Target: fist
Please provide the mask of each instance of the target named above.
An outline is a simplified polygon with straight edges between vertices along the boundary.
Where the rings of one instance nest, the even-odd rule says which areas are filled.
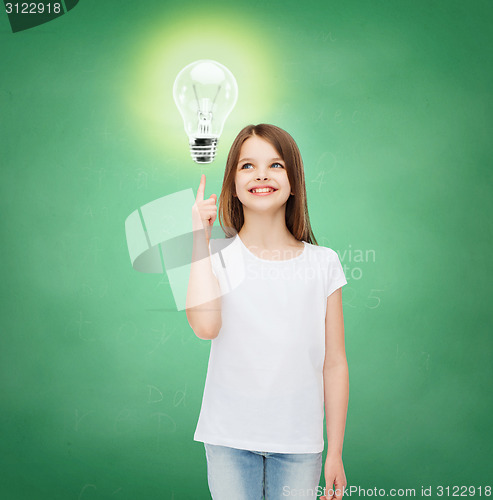
[[[206,234],[207,242],[209,242],[212,228],[217,216],[217,196],[213,193],[208,199],[204,200],[204,194],[206,182],[205,174],[202,174],[200,183],[198,188],[195,202],[192,208],[192,213],[193,231],[204,229]]]

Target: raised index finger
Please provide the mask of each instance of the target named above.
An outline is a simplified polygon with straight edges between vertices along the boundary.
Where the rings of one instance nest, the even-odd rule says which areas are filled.
[[[202,174],[200,183],[198,188],[196,197],[196,201],[203,201],[204,199],[204,194],[206,181],[205,174]]]

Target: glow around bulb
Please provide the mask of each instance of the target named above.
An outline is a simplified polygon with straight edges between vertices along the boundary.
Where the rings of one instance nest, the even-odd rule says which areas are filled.
[[[215,157],[217,142],[223,130],[225,121],[236,104],[238,93],[238,89],[236,80],[232,73],[224,66],[216,61],[208,60],[198,60],[188,65],[180,71],[175,80],[173,88],[173,96],[184,122],[184,127],[189,139],[191,155],[195,163],[211,163]]]

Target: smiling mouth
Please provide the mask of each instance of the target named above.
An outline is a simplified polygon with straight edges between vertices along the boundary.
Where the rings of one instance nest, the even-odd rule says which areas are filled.
[[[255,188],[249,190],[249,192],[255,195],[267,195],[277,191],[277,189],[271,188],[263,188],[258,190]]]

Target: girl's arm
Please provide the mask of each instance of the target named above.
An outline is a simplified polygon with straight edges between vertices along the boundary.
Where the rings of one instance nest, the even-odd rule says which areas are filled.
[[[327,500],[334,498],[341,498],[343,489],[347,484],[342,461],[342,452],[347,413],[349,393],[349,385],[348,366],[346,356],[344,338],[344,326],[342,300],[342,290],[341,287],[328,296],[325,325],[325,356],[323,370],[325,409],[327,436],[327,454],[324,471],[326,483],[326,496]]]
[[[213,275],[208,244],[205,231],[194,231],[192,259],[186,302],[186,313],[187,319],[196,336],[202,339],[210,340],[218,336],[222,323],[221,316],[221,293],[217,278]]]
[[[186,313],[188,322],[196,335],[202,339],[211,339],[216,338],[222,325],[221,312],[221,292],[217,278],[213,275],[209,246],[211,229],[217,214],[216,202],[217,198],[215,194],[211,195],[209,199],[204,200],[204,193],[206,181],[205,175],[202,173],[200,185],[198,189],[195,203],[192,208],[193,245],[192,258],[186,301]]]

